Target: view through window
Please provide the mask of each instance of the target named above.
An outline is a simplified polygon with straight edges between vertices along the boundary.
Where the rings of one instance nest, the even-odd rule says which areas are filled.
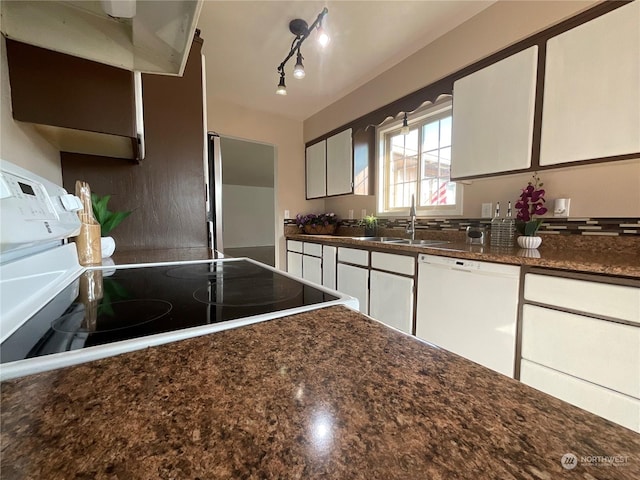
[[[402,125],[395,125],[380,131],[381,149],[382,172],[380,190],[383,194],[383,211],[391,213],[409,208],[411,204],[411,196],[415,195],[416,207],[424,213],[456,213],[456,206],[459,202],[459,186],[450,180],[451,158],[451,135],[452,125],[451,106],[450,102],[422,112],[409,122],[409,133],[405,135],[401,133]]]

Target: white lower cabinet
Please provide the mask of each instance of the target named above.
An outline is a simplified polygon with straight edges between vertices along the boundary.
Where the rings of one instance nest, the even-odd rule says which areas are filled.
[[[380,252],[370,252],[366,250],[340,247],[337,253],[338,262],[337,267],[337,290],[357,298],[360,303],[360,311],[390,326],[407,333],[411,334],[413,329],[414,282],[415,266],[416,261],[414,257]]]
[[[322,284],[328,288],[332,289],[336,289],[336,262],[337,248],[333,246],[323,245],[322,250],[322,262],[323,266],[322,271]]]
[[[585,279],[575,279],[529,273],[525,277],[524,300],[522,311],[520,381],[577,406],[634,430],[640,432],[640,324],[635,322],[639,308],[638,287],[618,285]]]
[[[320,285],[323,285],[323,271],[322,250],[323,246],[321,244],[288,240],[287,243],[287,272],[293,275]]]
[[[348,295],[350,295],[358,299],[360,305],[359,310],[362,313],[367,314],[369,301],[369,269],[356,266],[338,263],[337,268],[337,290]]]
[[[412,334],[414,295],[414,279],[380,271],[372,270],[370,273],[370,287],[369,291],[370,299],[370,308],[369,312],[370,316],[390,326],[409,334]]]
[[[617,423],[637,432],[640,432],[640,402],[637,398],[631,397],[584,380],[527,360],[523,359],[521,363],[520,378],[521,382],[578,407]]]
[[[321,285],[322,283],[322,260],[320,257],[316,257],[307,255],[303,255],[302,262],[302,278],[311,282]]]

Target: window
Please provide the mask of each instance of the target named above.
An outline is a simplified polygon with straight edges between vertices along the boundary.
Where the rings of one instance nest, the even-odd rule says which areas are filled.
[[[401,133],[402,122],[395,122],[379,129],[379,185],[378,212],[390,215],[407,215],[407,211],[410,207],[412,195],[415,196],[417,212],[423,215],[458,215],[462,213],[462,186],[450,181],[451,157],[451,131],[452,125],[451,102],[449,101],[418,112],[409,118],[409,132],[406,136]]]

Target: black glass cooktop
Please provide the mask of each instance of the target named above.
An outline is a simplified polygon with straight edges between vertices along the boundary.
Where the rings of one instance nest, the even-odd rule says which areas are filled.
[[[84,273],[31,318],[1,345],[0,354],[2,363],[188,328],[259,315],[336,300],[337,297],[246,260],[118,269],[114,271],[90,270]]]

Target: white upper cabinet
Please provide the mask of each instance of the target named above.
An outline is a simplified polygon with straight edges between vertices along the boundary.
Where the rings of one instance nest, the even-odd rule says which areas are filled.
[[[324,140],[306,148],[306,194],[308,199],[326,197],[326,142]]]
[[[307,147],[306,152],[306,175],[307,199],[353,193],[353,174],[354,166],[352,136],[352,129],[347,129],[326,139]]]
[[[452,141],[452,163],[451,174],[452,178],[459,178],[525,169],[531,166],[538,46],[533,46],[454,82]]]
[[[540,165],[550,165],[640,152],[640,2],[635,1],[550,39],[547,43],[546,65],[542,122]]]
[[[352,136],[352,129],[348,129],[328,138],[326,142],[327,168],[327,196],[352,193],[353,189],[353,159]]]

